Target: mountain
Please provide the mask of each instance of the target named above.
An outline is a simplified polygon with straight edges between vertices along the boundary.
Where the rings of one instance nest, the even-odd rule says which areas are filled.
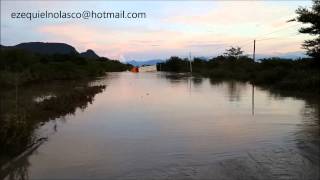
[[[26,43],[22,43],[14,46],[10,46],[10,48],[17,48],[27,50],[35,53],[44,54],[50,54],[48,55],[55,54],[78,54],[78,53],[75,48],[67,44],[63,43],[53,43],[35,42],[28,42]]]
[[[132,60],[127,62],[127,63],[132,65],[135,66],[150,65],[154,65],[158,63],[165,61],[160,59],[159,59],[156,59],[152,60],[142,61],[138,61]]]
[[[266,58],[277,57],[287,59],[295,59],[304,58],[308,58],[308,56],[304,54],[306,53],[301,51],[297,51],[295,52],[279,53],[271,55],[265,54],[256,54],[256,59],[261,59]]]
[[[34,42],[27,42],[25,43],[21,43],[17,45],[13,46],[5,46],[1,45],[0,47],[3,48],[14,48],[26,50],[35,53],[52,55],[53,54],[79,54],[76,49],[72,46],[64,43],[54,43]],[[80,57],[81,56],[85,58],[97,59],[100,58],[93,50],[89,49],[85,52],[80,53]]]
[[[0,44],[0,48],[2,49],[6,49],[11,47],[9,46],[5,46]]]
[[[100,58],[99,57],[93,50],[89,49],[85,52],[80,53],[80,56],[87,58],[96,59]]]
[[[207,61],[209,60],[209,57],[204,56],[200,56],[199,57],[195,57],[193,58],[197,58],[202,60]]]
[[[301,58],[305,58],[309,57],[304,53],[306,52],[302,52],[299,51],[295,52],[291,52],[279,54],[278,57],[283,58],[297,59]]]

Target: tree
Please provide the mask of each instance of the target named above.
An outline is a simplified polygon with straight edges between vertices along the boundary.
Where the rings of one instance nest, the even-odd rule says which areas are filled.
[[[307,50],[308,55],[317,59],[320,59],[320,0],[313,0],[313,5],[311,9],[311,10],[301,7],[296,10],[296,12],[298,16],[295,20],[304,24],[310,24],[312,25],[308,27],[304,27],[299,30],[300,33],[304,33],[309,34],[313,36],[316,36],[316,38],[312,40],[308,40],[304,41],[303,48]]]
[[[243,52],[240,47],[231,47],[230,49],[226,49],[226,52],[224,54],[225,56],[237,58],[238,59],[241,54],[242,56]]]

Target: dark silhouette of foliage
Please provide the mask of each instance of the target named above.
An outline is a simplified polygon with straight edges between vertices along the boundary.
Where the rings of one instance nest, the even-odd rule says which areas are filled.
[[[232,47],[228,49],[225,50],[227,51],[223,54],[228,57],[232,57],[238,59],[240,55],[241,56],[243,53],[243,52],[240,47]]]
[[[34,53],[25,50],[13,48],[1,48],[0,61],[0,84],[3,86],[12,86],[17,84],[24,84],[33,82],[53,80],[61,80],[85,78],[95,77],[103,75],[105,72],[120,71],[124,71],[129,69],[131,65],[122,64],[121,62],[102,57],[94,59],[90,58],[86,58],[78,54],[73,53],[69,54],[46,54]]]
[[[231,79],[251,82],[256,84],[270,86],[282,89],[294,91],[302,91],[319,92],[320,90],[319,83],[320,85],[320,79],[319,62],[313,59],[304,59],[294,60],[277,58],[261,59],[260,62],[255,62],[250,58],[246,56],[240,56],[236,61],[234,56],[218,56],[206,61],[195,57],[192,63],[193,73],[210,77],[212,79]],[[167,62],[157,64],[158,70],[164,71],[179,72],[190,72],[189,67],[189,61],[176,57],[171,57]]]
[[[306,40],[303,45],[303,46],[307,51],[308,55],[317,59],[320,59],[320,0],[313,0],[313,5],[311,9],[311,10],[302,7],[298,8],[296,12],[298,16],[295,21],[301,22],[304,24],[312,24],[308,27],[304,27],[299,30],[300,33],[304,33],[309,34],[313,36],[317,36],[312,40]]]
[[[40,138],[35,134],[35,130],[39,127],[40,124],[69,114],[74,114],[77,108],[84,109],[92,102],[95,95],[102,92],[105,88],[105,86],[89,86],[87,82],[66,82],[59,85],[60,82],[56,82],[45,87],[41,87],[39,93],[38,89],[26,88],[18,92],[19,98],[18,100],[14,98],[16,96],[11,93],[18,93],[14,90],[7,89],[9,90],[0,91],[1,101],[6,105],[0,107],[0,144],[2,148],[0,148],[0,166],[14,157],[23,152],[33,144]],[[50,98],[39,101],[34,101],[34,97],[49,93],[53,93],[55,95]]]
[[[157,69],[160,70],[160,69],[162,70],[176,72],[188,72],[190,69],[188,63],[189,65],[189,61],[186,59],[182,59],[178,57],[174,56],[172,56],[164,63],[158,63],[157,65]]]

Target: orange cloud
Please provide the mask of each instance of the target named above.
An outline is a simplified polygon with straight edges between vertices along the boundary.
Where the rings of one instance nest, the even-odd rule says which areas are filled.
[[[80,51],[90,48],[95,50],[103,55],[110,57],[111,56],[116,57],[127,52],[142,52],[146,50],[151,50],[158,46],[169,48],[175,48],[179,46],[179,42],[181,37],[178,32],[170,31],[142,31],[138,29],[129,30],[125,29],[104,28],[94,27],[85,26],[77,24],[60,24],[58,25],[49,25],[41,27],[38,30],[39,32],[53,35],[53,39],[58,40],[64,40],[64,42],[69,42],[76,46]],[[170,42],[162,40],[163,36],[164,37],[170,38]]]
[[[152,19],[156,22],[159,22],[156,27],[152,26],[138,26],[133,28],[129,25],[126,27],[118,27],[116,26],[108,27],[96,25],[80,24],[60,24],[46,25],[39,28],[38,31],[45,34],[50,34],[51,41],[60,41],[69,43],[75,46],[80,52],[90,48],[94,50],[100,55],[117,59],[128,54],[152,54],[148,52],[161,52],[177,50],[177,52],[185,51],[186,53],[190,51],[195,51],[200,55],[214,54],[221,51],[230,46],[239,46],[251,39],[253,40],[256,36],[276,30],[280,27],[287,27],[287,21],[295,11],[285,6],[274,7],[269,5],[266,9],[265,2],[241,2],[217,2],[218,7],[213,7],[212,10],[197,14],[193,13],[180,15],[176,13],[169,17],[164,19]],[[282,50],[287,52],[300,50],[301,38],[297,37],[281,38],[259,44],[260,53],[267,53],[274,51]],[[291,28],[279,34],[286,37],[286,33],[296,30]],[[250,45],[244,49],[251,53]]]

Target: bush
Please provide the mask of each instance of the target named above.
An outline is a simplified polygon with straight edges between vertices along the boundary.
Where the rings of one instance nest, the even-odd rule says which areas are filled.
[[[106,58],[92,59],[87,59],[82,57],[77,54],[59,55],[61,54],[47,55],[34,54],[27,51],[15,49],[1,49],[0,60],[0,84],[3,86],[13,86],[17,84],[24,84],[39,81],[57,80],[74,79],[93,77],[100,76],[106,72],[119,71],[123,71],[127,70],[131,67],[116,60],[110,60]]]
[[[218,56],[207,61],[199,59],[194,59],[193,64],[192,62],[194,74],[199,74],[216,79],[231,79],[247,81],[258,84],[272,86],[282,89],[286,89],[304,91],[314,91],[319,92],[320,77],[319,70],[319,61],[312,59],[305,59],[293,60],[277,58],[263,59],[259,62],[253,62],[253,60],[245,56],[240,57],[236,59],[232,57]],[[162,71],[182,72],[189,72],[189,61],[176,57],[171,57],[170,59],[163,63],[158,64],[158,71],[160,66]]]

